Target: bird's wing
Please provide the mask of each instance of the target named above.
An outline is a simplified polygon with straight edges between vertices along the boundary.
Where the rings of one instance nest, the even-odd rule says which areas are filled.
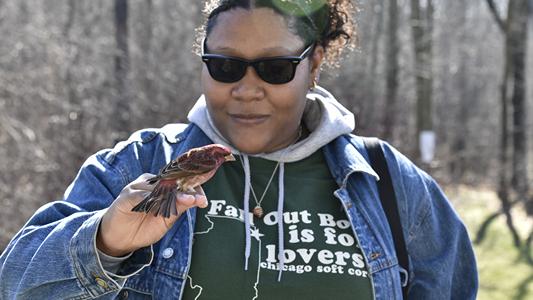
[[[152,181],[158,180],[163,178],[167,179],[172,178],[176,179],[184,177],[202,174],[206,173],[210,171],[216,166],[216,161],[213,159],[205,158],[202,160],[182,160],[184,161],[174,160],[172,161],[165,166],[156,177],[151,180]]]
[[[183,171],[195,174],[201,174],[206,173],[212,170],[216,167],[217,161],[213,158],[205,157],[200,160],[189,160],[179,161],[177,164],[178,168]]]

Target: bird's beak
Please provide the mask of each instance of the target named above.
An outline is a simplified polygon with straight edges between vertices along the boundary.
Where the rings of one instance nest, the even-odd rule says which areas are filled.
[[[236,160],[234,156],[231,154],[228,155],[224,157],[225,159],[225,161],[234,161]]]

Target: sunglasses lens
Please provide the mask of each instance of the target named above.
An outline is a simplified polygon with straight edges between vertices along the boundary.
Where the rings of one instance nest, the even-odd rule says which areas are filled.
[[[244,76],[246,69],[246,63],[235,60],[223,58],[210,58],[206,63],[209,72],[213,79],[223,82],[228,83],[236,82],[240,80]]]
[[[267,59],[254,62],[252,64],[256,72],[261,79],[271,84],[284,84],[290,82],[294,77],[297,64],[293,62],[295,59]],[[231,83],[239,81],[244,77],[248,64],[247,62],[231,58],[219,57],[204,57],[204,61],[212,78],[218,81],[226,83]]]
[[[255,67],[256,71],[261,78],[265,81],[272,84],[282,84],[290,82],[294,76],[296,65],[289,60],[283,59],[276,59],[272,60],[267,60],[256,63]]]

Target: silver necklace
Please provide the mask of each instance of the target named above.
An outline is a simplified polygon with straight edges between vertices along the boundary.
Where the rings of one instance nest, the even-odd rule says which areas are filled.
[[[252,195],[256,203],[256,205],[253,210],[253,214],[258,218],[262,218],[264,211],[261,205],[261,204],[264,199],[277,170],[280,164],[280,161],[278,161],[263,192],[259,201],[252,185],[250,181],[250,184]],[[293,144],[299,140],[302,134],[302,127],[300,124],[298,134],[294,142],[291,143],[288,147]],[[239,160],[244,169],[244,165],[242,161],[242,157],[241,159],[239,155]]]
[[[261,204],[265,196],[277,170],[280,164],[278,161],[271,176],[260,199],[258,200],[252,185],[250,184],[252,195],[256,203],[256,205],[253,210],[253,214],[258,218],[260,218],[263,216],[264,212],[262,207]]]

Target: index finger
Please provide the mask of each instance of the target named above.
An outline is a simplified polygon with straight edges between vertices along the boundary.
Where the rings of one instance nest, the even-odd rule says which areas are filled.
[[[153,190],[154,186],[154,184],[149,184],[148,180],[154,177],[156,177],[156,175],[148,173],[144,173],[132,182],[130,184],[130,188],[134,189],[143,190],[149,190],[149,191]]]

